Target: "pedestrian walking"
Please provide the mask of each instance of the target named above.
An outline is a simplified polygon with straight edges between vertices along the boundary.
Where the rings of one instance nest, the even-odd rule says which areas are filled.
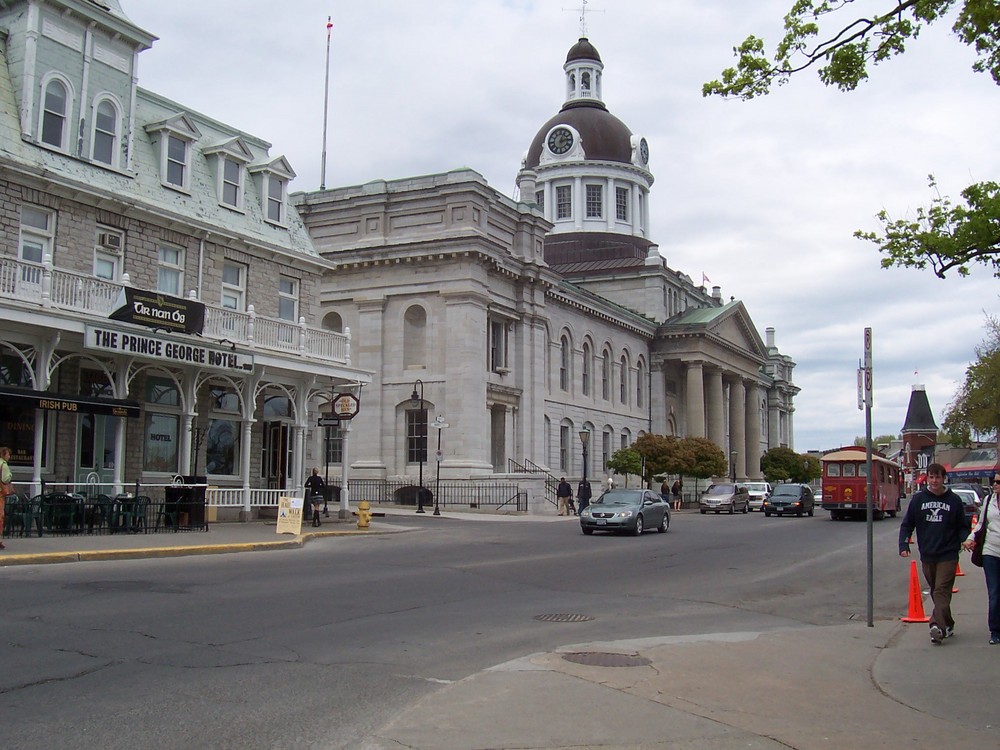
[[[320,515],[320,511],[323,500],[325,483],[323,479],[319,474],[318,468],[313,468],[312,473],[305,482],[306,498],[310,505],[312,510],[312,526],[317,527],[321,525]]]
[[[663,501],[669,505],[671,501],[671,486],[668,479],[664,478],[660,488],[660,494]]]
[[[587,480],[582,480],[579,484],[577,490],[577,503],[580,514],[589,505],[592,494],[592,490],[590,482]]]
[[[565,477],[561,477],[557,488],[558,514],[560,516],[569,515],[569,507],[572,502],[572,486],[566,481]]]
[[[2,535],[5,523],[5,508],[7,497],[14,494],[12,471],[9,466],[9,461],[11,454],[9,447],[0,447],[0,550],[5,549],[5,545],[2,541]]]
[[[899,555],[905,558],[910,556],[910,537],[915,530],[923,575],[930,589],[933,607],[929,622],[930,640],[937,646],[946,638],[953,635],[955,623],[951,610],[951,601],[960,548],[970,535],[971,525],[965,514],[963,501],[957,494],[945,487],[946,471],[941,464],[934,463],[927,467],[927,488],[918,492],[911,498],[900,526],[898,541]]]
[[[673,501],[673,510],[680,510],[682,499],[682,484],[679,478],[673,484],[671,488],[671,493]]]
[[[975,548],[977,536],[981,538],[981,563],[986,580],[988,603],[988,625],[990,632],[989,645],[1000,645],[1000,473],[995,473],[992,480],[992,491],[986,500],[972,532],[961,546],[970,552]]]

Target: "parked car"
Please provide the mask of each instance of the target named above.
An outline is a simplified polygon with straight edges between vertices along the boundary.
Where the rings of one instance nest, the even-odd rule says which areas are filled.
[[[966,516],[970,518],[979,514],[982,506],[982,501],[979,495],[974,489],[951,486],[950,489],[958,495],[963,501]]]
[[[765,516],[769,517],[774,513],[779,516],[793,513],[800,517],[805,513],[810,516],[814,516],[815,498],[810,485],[790,483],[775,486],[770,496],[765,502],[763,508]]]
[[[662,533],[668,530],[671,517],[669,504],[665,502],[659,494],[647,489],[632,489],[623,488],[607,490],[580,512],[579,516],[582,532],[589,535],[596,531],[628,532],[638,537],[646,528],[655,528]]]
[[[750,511],[762,511],[764,502],[770,495],[772,491],[772,486],[767,482],[747,482],[746,485],[749,496],[749,507]]]
[[[718,514],[726,510],[730,515],[738,511],[745,513],[749,512],[749,494],[745,485],[737,483],[716,483],[709,486],[701,496],[699,502],[699,509],[702,514],[712,511]]]

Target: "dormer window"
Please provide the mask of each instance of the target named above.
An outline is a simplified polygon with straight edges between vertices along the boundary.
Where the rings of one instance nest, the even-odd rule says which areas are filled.
[[[200,132],[186,115],[178,114],[165,120],[147,125],[145,129],[150,134],[154,147],[159,149],[161,184],[167,187],[185,192],[190,192],[191,176],[191,162],[192,144],[202,136]]]
[[[247,170],[253,175],[261,203],[261,208],[265,222],[281,226],[287,225],[287,198],[289,182],[295,177],[295,173],[284,157],[276,157],[264,162],[252,163]]]
[[[204,149],[204,154],[214,161],[217,195],[220,204],[238,211],[244,211],[245,182],[246,166],[254,157],[241,138],[235,137]]]
[[[43,105],[41,111],[41,117],[40,130],[42,143],[63,151],[68,151],[69,128],[67,124],[71,106],[70,86],[60,78],[52,76],[43,85]]]

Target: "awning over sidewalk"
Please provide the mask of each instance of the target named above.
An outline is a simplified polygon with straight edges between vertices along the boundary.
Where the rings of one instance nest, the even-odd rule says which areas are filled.
[[[0,386],[0,398],[9,403],[15,403],[20,406],[32,406],[37,409],[60,412],[105,415],[133,418],[140,417],[140,406],[138,402],[128,400],[88,398],[76,395],[69,395],[40,391]]]

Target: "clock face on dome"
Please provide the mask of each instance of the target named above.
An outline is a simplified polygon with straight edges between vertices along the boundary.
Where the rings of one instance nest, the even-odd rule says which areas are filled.
[[[548,136],[547,143],[549,150],[553,153],[559,155],[564,154],[569,151],[572,146],[574,141],[574,137],[571,131],[565,127],[557,127]]]
[[[643,164],[647,164],[649,159],[649,151],[648,144],[645,138],[641,138],[639,145],[639,152],[641,161]]]

